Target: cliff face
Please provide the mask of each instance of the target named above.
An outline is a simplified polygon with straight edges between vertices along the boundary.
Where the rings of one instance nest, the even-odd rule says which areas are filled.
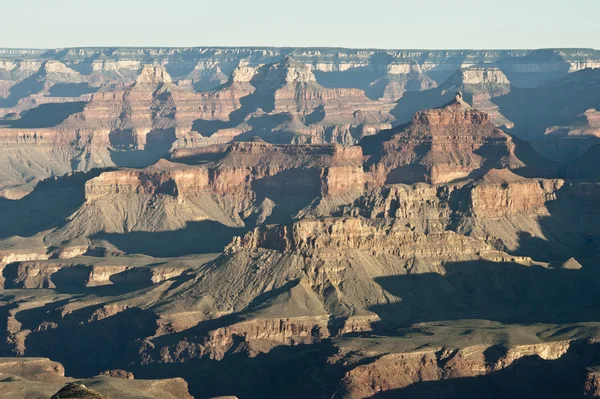
[[[86,199],[92,200],[103,195],[123,193],[148,194],[168,194],[174,197],[191,195],[210,189],[218,195],[229,196],[241,195],[253,199],[252,192],[257,181],[267,180],[287,171],[295,171],[299,179],[287,184],[305,186],[308,192],[316,192],[326,196],[352,191],[361,191],[364,186],[365,178],[362,169],[362,152],[360,147],[344,147],[336,145],[305,146],[275,145],[262,142],[241,142],[225,146],[220,152],[220,159],[205,166],[189,166],[162,160],[151,166],[140,170],[124,170],[104,173],[86,183]]]
[[[457,235],[452,232],[424,233],[415,231],[400,220],[373,220],[357,218],[303,220],[288,226],[269,226],[258,228],[232,244],[229,250],[262,248],[285,252],[303,252],[321,249],[328,249],[334,251],[361,250],[379,254],[388,253],[394,254],[404,259],[421,258],[448,260],[455,256],[476,258],[486,252],[494,252],[485,243]]]
[[[469,68],[461,71],[461,82],[466,85],[509,85],[510,82],[504,73],[500,69],[496,68],[484,69],[486,68]]]
[[[59,245],[79,237],[90,237],[101,232],[110,233],[151,232],[187,229],[192,225],[213,221],[228,228],[249,228],[267,221],[286,220],[315,201],[334,202],[344,198],[357,196],[364,190],[366,178],[362,168],[362,152],[360,147],[344,147],[337,145],[275,145],[262,142],[237,142],[207,151],[199,151],[187,156],[207,156],[213,160],[197,165],[189,165],[162,160],[144,169],[123,169],[105,172],[87,181],[84,186],[85,202],[69,219],[67,223],[46,236],[47,243]],[[220,251],[228,240],[215,249]]]
[[[207,188],[209,184],[209,174],[207,169],[188,167],[171,163],[165,160],[161,160],[151,167],[139,170],[107,172],[94,179],[86,182],[85,190],[86,200],[91,201],[106,195],[121,193],[125,193],[158,195],[185,196],[189,193],[199,192]]]
[[[530,215],[547,215],[546,202],[556,198],[556,193],[565,183],[561,180],[544,180],[526,179],[513,174],[507,170],[490,170],[472,189],[469,196],[469,208],[474,217],[500,217],[509,214],[523,213]]]
[[[595,352],[598,346],[592,342],[586,343],[562,341],[529,345],[518,345],[506,350],[502,357],[490,361],[484,354],[491,349],[483,345],[468,347],[453,351],[444,349],[419,351],[408,353],[385,355],[366,365],[354,368],[345,375],[344,380],[346,397],[359,398],[366,398],[389,391],[393,393],[414,384],[416,388],[415,394],[419,392],[417,384],[443,380],[450,380],[456,378],[467,378],[480,377],[501,371],[529,357],[535,357],[543,361],[558,361],[566,355],[570,348],[581,346],[586,347]],[[594,397],[595,392],[595,374],[589,373],[585,387],[586,395]],[[523,391],[528,384],[524,381],[515,387],[515,391]],[[584,364],[588,361],[586,355],[580,361]],[[432,385],[431,390],[437,392]],[[576,386],[572,391],[578,391]]]
[[[377,131],[393,119],[386,111],[389,107],[370,100],[358,89],[327,89],[317,85],[315,76],[308,67],[287,57],[280,62],[262,67],[253,68],[244,66],[234,70],[229,82],[213,91],[202,93],[195,93],[184,90],[172,84],[170,76],[164,67],[144,66],[135,84],[122,94],[113,91],[95,95],[81,117],[74,116],[85,121],[81,127],[106,126],[115,137],[125,135],[127,129],[133,129],[131,143],[112,143],[113,147],[126,145],[144,147],[146,134],[154,130],[175,129],[176,147],[182,147],[212,143],[227,142],[237,135],[253,130],[255,135],[276,135],[270,139],[279,142],[337,142],[350,144],[360,138],[351,130],[366,123],[365,129],[372,127]],[[326,132],[338,126],[344,128],[335,135],[324,137]],[[371,118],[356,116],[355,111],[364,114],[374,114]],[[299,135],[299,139],[293,139],[293,135]]]
[[[208,122],[212,119],[209,115],[201,116],[195,126],[198,133],[204,137],[200,142],[221,142],[237,134],[254,134],[273,142],[314,143],[332,143],[353,144],[364,135],[371,134],[389,126],[393,118],[388,112],[391,107],[376,101],[370,100],[360,89],[325,88],[317,83],[316,77],[309,67],[289,57],[285,58],[279,62],[253,68],[245,65],[234,70],[230,82],[215,91],[218,93],[236,85],[244,84],[250,87],[252,91],[244,100],[244,105],[224,119],[220,126],[213,126]]]

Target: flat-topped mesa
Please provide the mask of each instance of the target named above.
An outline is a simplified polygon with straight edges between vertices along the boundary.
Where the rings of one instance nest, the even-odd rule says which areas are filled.
[[[68,67],[60,61],[53,60],[49,60],[43,64],[42,69],[45,73],[50,74],[67,74],[78,75],[80,73]]]
[[[344,147],[340,145],[276,145],[263,142],[237,142],[230,145],[222,158],[215,165],[210,167],[211,186],[214,191],[221,195],[244,195],[252,190],[252,182],[260,179],[273,178],[289,190],[298,190],[319,193],[324,196],[330,196],[350,191],[363,190],[365,183],[365,178],[362,166],[362,149],[358,147]],[[286,170],[286,178],[276,176]]]
[[[365,183],[365,178],[362,166],[362,149],[358,147],[344,147],[340,145],[275,145],[263,142],[236,142],[215,154],[221,158],[207,165],[193,166],[171,162],[163,159],[152,165],[143,169],[126,169],[104,173],[86,183],[86,200],[92,200],[110,194],[123,194],[127,193],[156,195],[161,194],[179,198],[197,194],[204,190],[210,190],[220,196],[231,196],[244,199],[252,198],[253,183],[257,180],[275,177],[286,170],[289,176],[287,180],[280,182],[290,189],[294,187],[305,187],[307,192],[321,193],[324,197],[351,191],[363,190]]]
[[[454,76],[456,83],[467,85],[510,85],[510,82],[506,75],[498,68],[482,68],[472,67],[474,68],[462,69]]]
[[[545,205],[546,201],[556,199],[556,193],[564,184],[564,180],[547,180],[527,179],[519,176],[506,169],[493,169],[469,186],[469,212],[476,217],[501,217],[520,213],[530,215],[549,215],[548,211]]]
[[[155,164],[144,169],[127,169],[103,173],[99,176],[86,182],[85,187],[86,200],[90,201],[104,196],[108,194],[125,194],[130,193],[134,194],[169,195],[173,197],[184,196],[191,193],[197,193],[207,188],[209,184],[209,178],[208,169],[201,167],[193,167],[185,165],[172,163],[166,160],[162,159]]]
[[[166,70],[164,66],[158,65],[154,65],[146,64],[141,69],[140,73],[136,79],[135,86],[159,86],[168,83],[172,83],[172,78]]]
[[[485,125],[490,123],[489,115],[483,112],[474,109],[463,100],[462,92],[457,92],[454,100],[442,107],[418,112],[413,116],[412,123],[433,126],[439,125],[443,126],[450,125]]]
[[[387,66],[387,70],[388,74],[395,75],[400,75],[412,73],[417,73],[419,74],[423,72],[421,67],[417,62],[411,61],[407,62],[402,60],[393,61]]]

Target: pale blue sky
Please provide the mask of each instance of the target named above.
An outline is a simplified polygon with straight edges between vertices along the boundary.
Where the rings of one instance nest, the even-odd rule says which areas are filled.
[[[0,0],[0,47],[26,47],[45,48],[87,46],[312,46],[375,48],[415,48],[438,49],[474,48],[496,49],[501,48],[587,47],[600,49],[600,0],[425,0],[417,1],[395,0],[213,0]]]

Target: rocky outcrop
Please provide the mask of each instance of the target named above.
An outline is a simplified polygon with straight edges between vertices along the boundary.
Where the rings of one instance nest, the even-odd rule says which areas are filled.
[[[4,282],[5,287],[28,289],[53,288],[68,286],[91,287],[116,284],[129,284],[146,285],[155,284],[176,277],[189,270],[185,267],[175,266],[162,266],[128,265],[126,261],[114,265],[96,264],[91,260],[82,258],[71,261],[52,260],[36,261],[21,261],[10,263],[11,279]]]
[[[510,82],[505,74],[499,68],[469,68],[460,71],[460,82],[465,85],[491,85],[506,86],[510,85]]]
[[[587,370],[584,388],[584,393],[585,397],[589,397],[594,398],[600,397],[600,377],[598,368],[591,368]]]
[[[86,199],[90,201],[109,194],[123,194],[128,193],[157,195],[161,194],[176,197],[184,197],[208,190],[220,195],[251,195],[255,182],[274,177],[283,172],[295,170],[300,179],[287,183],[293,185],[306,185],[309,192],[316,190],[325,196],[335,195],[349,191],[361,191],[366,179],[362,170],[362,152],[360,147],[344,147],[336,145],[309,146],[275,145],[262,142],[241,142],[229,145],[208,155],[215,154],[220,160],[203,166],[192,166],[161,160],[149,167],[142,169],[106,172],[86,183]],[[182,155],[186,151],[179,151],[174,159],[205,155],[205,150],[201,150]]]
[[[109,397],[100,394],[88,388],[84,385],[79,383],[69,383],[62,388],[55,394],[50,399],[74,399],[78,398],[89,399],[109,399]]]
[[[505,369],[521,359],[534,356],[544,360],[557,360],[564,356],[571,346],[571,341],[559,341],[529,345],[522,345],[505,349],[503,356],[490,362],[485,352],[491,349],[485,345],[468,347],[455,350],[440,348],[404,353],[385,355],[368,364],[359,366],[346,373],[344,380],[344,384],[347,397],[358,398],[367,398],[379,393],[401,389],[422,382],[481,376]],[[594,377],[589,375],[586,384],[586,392],[594,392]],[[590,345],[592,349],[597,350],[594,346]]]
[[[180,378],[157,380],[134,380],[101,376],[85,379],[75,379],[64,375],[64,367],[59,363],[43,358],[0,358],[0,371],[3,377],[0,386],[3,395],[12,398],[19,398],[40,397],[56,399],[67,398],[78,398],[101,399],[116,398],[131,399],[140,397],[172,399],[192,399],[186,382]]]
[[[564,186],[565,182],[559,179],[527,179],[519,176],[506,169],[492,169],[481,178],[466,184],[432,186],[421,184],[411,186],[403,185],[388,185],[368,191],[351,205],[345,208],[344,213],[355,216],[360,215],[369,218],[395,218],[415,221],[421,219],[427,220],[430,230],[438,222],[438,228],[452,218],[464,217],[487,218],[497,218],[520,214],[532,216],[548,216],[546,202],[556,200],[558,191]]]
[[[160,343],[160,339],[153,343],[149,342],[142,347],[144,362],[149,363],[182,363],[190,360],[208,357],[217,360],[222,360],[229,350],[234,350],[241,340],[253,351],[256,344],[259,353],[261,343],[267,342],[271,345],[287,345],[314,344],[330,336],[327,326],[329,317],[294,317],[296,318],[255,320],[235,324],[209,331],[198,331],[199,335],[195,336],[193,331],[188,331],[188,339],[176,343],[172,345],[160,347],[160,351],[156,350],[155,345]]]
[[[449,231],[428,234],[414,231],[401,220],[374,220],[359,218],[301,220],[290,225],[260,227],[243,237],[235,240],[228,250],[264,248],[284,252],[303,252],[321,249],[327,249],[336,251],[353,250],[361,250],[379,254],[387,253],[396,255],[404,259],[421,258],[447,260],[457,256],[461,258],[476,258],[494,250],[481,241],[464,237]]]
[[[418,112],[413,116],[412,123],[407,127],[391,131],[392,136],[378,143],[375,139],[363,143],[364,150],[372,159],[369,170],[378,184],[426,182],[434,184],[444,183],[469,177],[473,178],[490,168],[517,168],[525,166],[515,155],[515,146],[511,137],[490,123],[489,115],[474,109],[463,101],[462,94],[458,93],[454,101],[441,108]]]
[[[506,169],[502,170],[493,169],[481,179],[474,184],[469,194],[469,203],[470,213],[476,217],[499,217],[512,214],[523,213],[529,215],[547,215],[546,202],[556,198],[556,193],[565,182],[561,180],[544,180],[526,179],[516,175]]]
[[[213,161],[196,165],[189,165],[162,160],[145,169],[127,169],[105,172],[85,183],[86,202],[69,220],[66,225],[48,235],[48,243],[59,246],[63,243],[83,236],[90,237],[100,232],[121,233],[132,231],[165,231],[183,229],[200,222],[214,221],[232,228],[239,228],[247,223],[251,226],[262,223],[273,215],[281,217],[285,209],[293,209],[297,212],[320,199],[330,203],[359,195],[365,188],[365,177],[362,167],[361,147],[344,147],[337,145],[275,145],[262,142],[239,142],[225,146],[222,150],[192,152],[191,157],[208,155]]]
[[[129,372],[125,370],[119,369],[115,370],[108,370],[100,373],[99,375],[103,375],[108,376],[113,378],[130,379],[134,379],[134,376],[132,372]]]

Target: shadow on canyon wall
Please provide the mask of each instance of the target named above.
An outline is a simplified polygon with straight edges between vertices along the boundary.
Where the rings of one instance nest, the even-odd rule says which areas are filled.
[[[549,81],[539,87],[522,89],[513,86],[508,94],[494,98],[492,101],[499,106],[499,111],[510,120],[514,122],[515,126],[511,131],[516,135],[525,139],[539,139],[544,137],[547,128],[554,126],[561,126],[570,125],[576,122],[578,116],[590,108],[600,109],[600,97],[597,93],[600,89],[600,70],[584,69],[584,70],[572,73],[559,79]]]
[[[600,363],[599,345],[576,342],[569,349],[566,354],[555,360],[545,360],[536,355],[526,356],[517,360],[504,369],[486,375],[418,382],[402,389],[397,389],[378,393],[371,398],[376,399],[399,399],[403,398],[418,399],[467,399],[484,398],[497,399],[512,398],[535,399],[569,399],[584,398],[584,388],[586,373],[586,367],[594,366]]]
[[[39,356],[48,357],[63,364],[69,375],[80,378],[93,376],[103,371],[117,368],[132,371],[139,379],[181,377],[185,378],[194,397],[201,398],[227,394],[250,398],[278,398],[284,391],[289,398],[330,398],[338,389],[345,370],[340,364],[332,364],[327,359],[338,351],[328,340],[316,345],[278,346],[266,353],[251,355],[242,337],[234,336],[234,341],[220,361],[208,358],[191,358],[183,363],[154,363],[141,361],[140,356],[145,356],[139,349],[147,344],[143,342],[145,337],[154,335],[157,327],[157,315],[148,311],[131,308],[102,319],[102,305],[85,307],[60,318],[61,309],[69,300],[49,304],[42,307],[20,312],[18,317],[23,326],[33,331],[25,340],[25,356]],[[224,321],[231,322],[235,316],[227,316],[203,323],[192,329],[200,333],[217,328]],[[162,343],[184,336],[193,341],[194,336],[189,331],[174,336],[169,335],[157,338],[157,342]],[[37,328],[41,320],[60,323],[54,328]],[[256,304],[269,298],[258,298]],[[6,307],[0,307],[1,313]]]
[[[83,377],[96,375],[103,370],[127,367],[128,357],[139,345],[139,341],[145,337],[153,335],[156,330],[157,316],[152,312],[135,308],[126,309],[114,315],[104,318],[101,312],[97,315],[89,314],[91,308],[84,308],[65,316],[56,328],[40,329],[29,335],[26,340],[26,356],[41,357],[48,357],[63,364],[69,371],[69,375],[76,377]],[[28,319],[27,311],[20,312],[20,318]]]
[[[386,72],[385,69],[379,70],[375,68],[377,66],[372,66],[368,67],[356,67],[343,71],[332,71],[330,72],[314,71],[314,73],[318,83],[324,87],[329,88],[358,88],[362,90],[366,90],[372,82],[384,76]]]
[[[444,275],[432,273],[379,277],[374,280],[391,294],[403,299],[398,303],[374,306],[371,310],[379,315],[382,321],[373,328],[387,330],[424,321],[470,319],[484,319],[507,323],[567,323],[591,321],[600,321],[597,315],[600,308],[600,271],[598,267],[600,240],[600,213],[597,209],[598,188],[594,185],[568,183],[556,193],[556,199],[545,202],[550,214],[537,219],[544,236],[534,237],[523,231],[519,237],[518,248],[511,255],[528,257],[550,264],[551,268],[536,266],[525,266],[512,262],[473,261],[448,263],[443,266],[448,272]],[[560,268],[572,256],[584,267],[577,270]]]
[[[36,73],[11,87],[10,90],[9,96],[3,99],[0,99],[0,108],[11,108],[17,105],[21,99],[25,98],[32,94],[39,93],[44,87],[44,82],[39,79],[41,75],[40,73]]]
[[[597,206],[597,202],[600,197],[600,188],[593,184],[568,182],[556,192],[556,199],[550,200],[545,203],[550,215],[539,217],[537,221],[540,225],[543,236],[535,237],[526,232],[521,232],[519,236],[519,247],[514,251],[508,251],[513,255],[530,257],[538,261],[548,262],[555,267],[559,267],[572,256],[586,269],[598,268],[600,257],[598,250],[600,246],[600,211]]]
[[[403,96],[396,102],[396,106],[389,112],[396,118],[396,123],[407,123],[411,121],[414,114],[420,111],[441,107],[453,100],[456,94],[455,90],[446,91],[441,87],[422,91],[415,91],[405,92]],[[463,98],[467,103],[472,104],[472,94],[464,91]]]
[[[136,377],[147,378],[157,374],[164,378],[181,376],[188,382],[190,393],[196,398],[206,398],[225,395],[235,395],[241,398],[280,398],[284,396],[291,399],[313,398],[318,399],[330,399],[339,389],[339,383],[345,372],[345,368],[337,363],[331,364],[328,359],[338,351],[328,340],[316,345],[279,346],[272,349],[267,353],[261,353],[255,356],[248,356],[243,340],[239,339],[228,352],[223,360],[195,359],[183,363],[135,365],[130,368]]]
[[[200,119],[193,121],[192,130],[196,131],[205,137],[209,137],[215,134],[218,130],[236,127],[245,121],[252,114],[260,110],[267,113],[273,111],[275,106],[275,93],[285,82],[278,84],[265,84],[267,81],[266,76],[269,72],[271,65],[266,65],[259,68],[257,74],[251,79],[250,84],[254,86],[256,90],[250,94],[240,99],[240,107],[229,114],[229,121],[204,120]],[[252,126],[253,130],[257,130],[265,129],[269,126],[273,127],[274,123],[284,116],[274,115],[266,115],[262,120],[265,125],[258,129],[257,121],[251,121],[256,125]]]
[[[4,304],[0,305],[0,356],[5,356],[7,357],[14,356],[13,349],[8,340],[8,336],[9,318],[12,310],[18,307],[18,305],[12,301],[14,301],[14,295],[0,294],[0,299]]]
[[[99,233],[91,238],[106,241],[128,254],[142,254],[155,257],[174,257],[194,254],[217,253],[222,252],[225,246],[231,242],[234,236],[245,234],[249,230],[246,228],[230,227],[215,221],[203,221],[199,222],[188,222],[185,228],[177,230],[161,231],[156,232],[136,231],[125,233]]]
[[[314,201],[321,196],[321,183],[320,170],[316,168],[310,168],[300,169],[288,169],[271,176],[252,181],[252,189],[255,193],[255,203],[260,204],[267,200],[273,204],[273,208],[262,223],[257,220],[258,215],[254,215],[245,221],[248,226],[254,226],[258,224],[265,224],[287,223],[291,221],[298,212],[309,205]]]
[[[109,137],[110,143],[113,148],[108,150],[112,161],[118,167],[144,167],[154,163],[163,157],[167,156],[173,145],[176,140],[175,128],[169,128],[167,129],[155,129],[147,133],[143,149],[138,149],[139,144],[138,138],[132,129],[116,130],[110,132]]]
[[[91,94],[97,92],[99,88],[97,87],[92,87],[87,83],[60,83],[52,86],[49,90],[49,97],[78,97],[87,94]]]
[[[4,126],[17,129],[46,128],[57,126],[67,119],[71,115],[77,113],[82,112],[86,104],[85,102],[66,102],[62,103],[53,103],[43,104],[24,112],[20,119],[12,120],[0,120],[0,126]]]
[[[373,306],[369,309],[380,316],[381,321],[372,326],[378,333],[393,333],[394,328],[407,327],[414,323],[441,320],[481,319],[497,321],[503,323],[559,323],[597,321],[600,308],[600,275],[597,271],[550,269],[534,266],[529,267],[510,262],[473,261],[445,264],[447,274],[427,273],[380,277],[374,279],[388,293],[402,299],[397,303]]]
[[[78,209],[85,201],[85,191],[84,187],[87,180],[94,178],[105,170],[96,169],[86,173],[78,172],[60,177],[52,177],[38,183],[31,193],[19,200],[11,200],[0,198],[0,239],[12,236],[30,237],[40,232],[61,226],[64,224],[66,218]]]

